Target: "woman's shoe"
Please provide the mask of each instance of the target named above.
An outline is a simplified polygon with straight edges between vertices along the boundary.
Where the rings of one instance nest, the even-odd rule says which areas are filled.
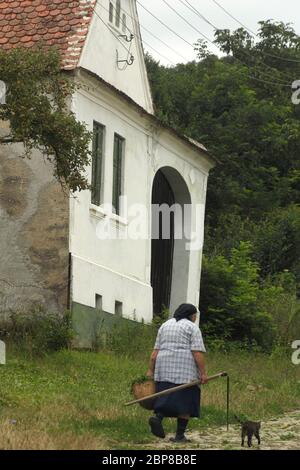
[[[176,436],[172,438],[170,438],[170,441],[176,443],[189,443],[192,441],[188,439],[187,439],[185,435],[181,436]]]
[[[161,419],[160,420],[157,416],[153,416],[149,418],[149,423],[151,430],[152,434],[160,438],[165,438],[165,434]]]

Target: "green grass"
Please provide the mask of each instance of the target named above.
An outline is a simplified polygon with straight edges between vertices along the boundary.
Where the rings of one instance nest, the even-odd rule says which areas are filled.
[[[41,358],[29,359],[17,353],[9,354],[7,366],[0,366],[0,448],[95,448],[99,449],[136,448],[151,444],[155,445],[155,441],[149,433],[147,422],[150,413],[137,406],[125,408],[124,403],[131,399],[130,390],[132,381],[145,373],[147,366],[146,356],[134,359],[107,352],[94,353],[63,350]],[[300,407],[300,367],[293,366],[288,356],[271,357],[255,354],[234,352],[227,355],[223,353],[212,353],[207,356],[208,368],[210,374],[225,370],[229,372],[231,380],[231,422],[235,422],[233,413],[243,417],[262,420]],[[191,420],[190,429],[203,429],[208,426],[217,426],[224,425],[226,421],[226,380],[221,379],[203,387],[202,420]],[[166,420],[166,431],[174,430],[174,421]]]
[[[296,438],[294,437],[296,437],[294,433],[290,433],[282,435],[280,437],[281,440],[286,441],[291,440]]]

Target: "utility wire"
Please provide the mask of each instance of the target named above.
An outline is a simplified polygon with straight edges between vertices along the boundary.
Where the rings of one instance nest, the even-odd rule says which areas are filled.
[[[211,40],[205,36],[196,28],[180,14],[178,13],[176,9],[171,6],[166,0],[162,0],[171,10],[175,12],[177,16],[178,16],[182,19],[194,29],[203,36],[204,36],[207,41],[208,41],[216,47],[217,47],[215,43]],[[277,79],[281,81],[279,82],[274,82],[274,84],[281,84],[281,85],[290,87],[291,86],[279,78]],[[273,76],[262,70],[260,72],[264,74],[268,79],[269,77],[273,79]],[[237,60],[242,64],[248,67],[250,66],[244,62],[236,57]],[[274,72],[274,69],[263,62],[261,62],[264,66],[268,67],[270,70]],[[185,7],[191,9],[189,6],[184,4],[182,0],[179,0]],[[216,26],[211,23],[210,23],[216,31],[220,29],[216,27]],[[202,17],[201,13],[197,10],[197,11],[201,17]],[[248,56],[252,58],[250,54],[247,54]],[[245,50],[244,53],[246,54]],[[287,78],[290,79],[290,77]]]
[[[234,16],[217,1],[215,0],[211,0],[230,17],[239,24],[246,30],[254,37],[259,38],[259,35],[253,31],[245,25],[238,19]],[[269,57],[289,62],[294,63],[299,63],[300,65],[300,60],[294,59],[292,59],[285,57],[280,56],[263,51],[258,51],[262,54]]]
[[[214,28],[215,32],[221,29],[219,28],[204,17],[199,10],[198,10],[187,0],[179,0],[184,6],[201,18]],[[287,86],[288,86],[284,80],[285,79],[293,81],[294,79],[295,78],[282,72],[275,68],[270,66],[261,60],[260,59],[260,64],[264,66],[272,72],[275,70],[281,74],[283,78],[279,77],[278,80],[282,81],[281,82]],[[273,76],[272,76],[267,72],[266,72],[262,70],[260,71],[265,74],[267,77],[271,77],[273,80]],[[250,54],[245,51],[243,51],[244,54],[252,59],[252,58],[251,54]],[[241,59],[237,59],[246,66],[249,64],[245,64]],[[187,5],[183,2],[186,1]]]
[[[184,6],[188,8],[194,13],[202,19],[208,24],[215,29],[216,29],[215,25],[212,23],[198,10],[187,0],[185,0],[185,4],[182,0],[179,0]],[[186,5],[187,3],[188,5],[188,6]]]
[[[213,2],[214,3],[221,9],[229,16],[235,21],[239,24],[245,29],[252,34],[252,35],[257,37],[257,34],[249,28],[246,26],[239,20],[234,16],[227,10],[217,1],[216,0],[212,0]]]
[[[140,25],[143,30],[144,30],[149,34],[159,41],[173,52],[177,54],[177,55],[183,59],[188,62],[189,60],[189,59],[180,54],[180,53],[173,48],[157,36],[155,35],[145,27],[141,24]],[[144,39],[143,42],[145,42]]]
[[[271,81],[258,78],[254,76],[250,75],[248,75],[249,77],[250,78],[256,81],[258,81],[267,84],[280,86],[285,87],[289,87],[287,88],[291,89],[291,84],[285,84],[278,82]]]
[[[165,0],[161,0],[178,16],[187,24],[199,34],[206,40],[212,44],[213,44],[215,48],[216,46],[212,40],[211,40],[197,28],[191,23],[182,15]]]
[[[166,28],[194,49],[194,45],[186,40],[175,31],[157,17],[143,5],[137,0],[136,0],[139,5],[149,14]],[[117,39],[127,52],[128,54],[132,54],[131,53],[130,49],[127,49],[118,36],[116,36],[106,23],[100,16],[94,8],[94,11],[97,16],[113,35]],[[270,84],[285,86],[290,88],[290,84],[285,84],[278,82],[263,80],[259,78],[249,75],[249,77],[257,81]],[[175,66],[176,64],[166,57],[164,56],[145,41],[142,42],[159,55],[170,63]],[[212,44],[216,47],[216,45],[208,38],[203,35],[199,30],[195,28],[188,22],[194,29],[208,40]],[[249,66],[236,57],[236,58],[241,64],[245,66],[249,69]],[[177,14],[176,10],[171,7],[165,0],[162,0],[173,10]],[[109,11],[105,6],[101,5],[108,13]],[[126,29],[132,34],[132,32],[126,25]],[[132,18],[132,16],[125,12],[128,16]],[[178,15],[183,19],[182,15]],[[214,25],[212,26],[217,29]],[[204,16],[199,13],[199,15]],[[187,22],[187,20],[184,21]]]
[[[175,35],[183,41],[194,49],[194,45],[185,39],[175,31],[166,24],[156,16],[143,5],[141,4],[139,0],[136,0],[137,3],[149,14],[154,18],[161,24]]]
[[[194,48],[194,46],[179,35],[167,25],[163,22],[155,15],[145,7],[141,4],[139,0],[136,0],[139,5],[160,23],[169,30],[185,42],[187,43]],[[253,76],[249,75],[249,77],[254,79],[257,81],[261,81],[262,83],[266,83],[283,86],[288,87],[290,88],[290,84],[285,83],[283,82],[279,82],[263,80]],[[239,61],[242,65],[246,66],[250,71],[249,66],[249,65],[241,61],[239,58],[235,57],[237,61]],[[182,17],[182,16],[178,14],[178,12],[169,5],[168,4],[165,0],[163,0],[178,16]],[[213,41],[212,41],[208,38],[206,38],[206,39],[216,47],[216,46]],[[271,76],[265,73],[267,72],[260,71],[266,75],[266,77],[270,77]],[[274,72],[274,69],[270,67],[268,68],[271,68]],[[199,32],[199,30],[196,31]]]
[[[144,43],[146,45],[155,52],[170,63],[174,66],[178,65],[177,64],[170,60],[170,59],[163,55],[154,48],[149,44],[143,40],[142,39],[142,43]]]

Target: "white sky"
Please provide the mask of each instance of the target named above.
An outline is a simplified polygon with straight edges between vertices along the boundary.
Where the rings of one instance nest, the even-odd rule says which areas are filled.
[[[300,34],[300,0],[217,0],[223,7],[244,24],[253,31],[257,31],[257,21],[271,19],[293,23],[297,33]],[[172,65],[171,62],[176,63],[195,59],[193,48],[174,35],[147,13],[142,7],[138,5],[140,23],[178,52],[181,56],[170,50],[141,27],[143,39],[147,44],[143,43],[145,50],[162,63],[166,65]],[[194,44],[201,36],[167,7],[163,0],[140,0],[138,1],[190,43]],[[218,28],[236,29],[241,26],[228,16],[211,0],[188,0],[196,9]],[[200,31],[212,40],[214,36],[213,28],[183,5],[179,0],[165,0]],[[154,48],[161,54],[167,58],[165,59],[151,49],[148,44]],[[219,51],[211,44],[210,48],[215,54]]]

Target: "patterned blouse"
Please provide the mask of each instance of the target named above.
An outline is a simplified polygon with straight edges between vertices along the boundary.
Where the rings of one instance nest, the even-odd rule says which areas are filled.
[[[178,322],[173,318],[163,324],[159,329],[154,349],[159,351],[156,361],[154,378],[156,382],[168,382],[176,384],[184,384],[199,379],[199,373],[192,351],[206,352],[201,332],[196,324],[186,319],[181,320]]]

